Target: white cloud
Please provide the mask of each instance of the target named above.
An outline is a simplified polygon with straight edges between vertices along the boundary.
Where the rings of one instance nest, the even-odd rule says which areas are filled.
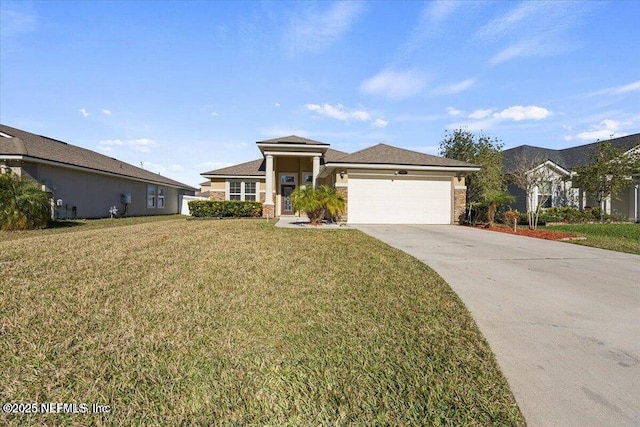
[[[82,108],[78,110],[83,116],[85,118],[86,118],[91,114],[84,108]]]
[[[636,91],[640,91],[640,80],[625,85],[614,87],[609,88],[602,90],[597,91],[590,94],[587,96],[593,96],[606,94],[607,95],[623,94]]]
[[[278,102],[275,102],[274,104],[274,108],[275,106],[276,108],[281,106],[282,105]]]
[[[219,113],[214,111],[215,112],[211,112],[211,116],[217,117],[221,115]]]
[[[469,114],[468,118],[475,119],[483,119],[489,117],[493,111],[492,109],[478,109]]]
[[[362,3],[353,1],[348,2],[336,2],[327,10],[323,12],[319,12],[316,10],[307,11],[305,16],[296,15],[292,17],[289,31],[285,33],[289,46],[290,53],[308,52],[316,52],[321,50],[340,39],[349,30],[356,19],[363,9]]]
[[[381,128],[383,128],[387,126],[388,125],[388,121],[382,118],[378,118],[372,123],[372,127]]]
[[[502,111],[494,113],[492,117],[499,119],[510,119],[514,121],[531,120],[541,120],[550,116],[551,112],[545,108],[533,105],[531,106],[523,106],[519,105],[510,107]]]
[[[575,137],[579,139],[587,141],[604,140],[619,137],[625,135],[617,131],[620,127],[621,123],[614,120],[607,119],[602,121],[596,125],[591,126],[591,130],[578,133]]]
[[[366,122],[371,120],[370,114],[364,110],[347,111],[341,103],[334,106],[325,103],[321,105],[315,104],[306,104],[305,107],[310,111],[314,112],[319,115],[343,121],[348,121],[353,120]]]
[[[541,52],[538,40],[529,40],[513,44],[492,57],[488,62],[492,65],[496,65],[518,57],[525,57],[535,55]]]
[[[461,92],[471,87],[475,84],[476,80],[474,79],[467,79],[462,81],[434,89],[433,94],[456,94]]]
[[[128,140],[122,140],[118,139],[112,140],[102,140],[98,142],[98,147],[100,151],[107,152],[112,152],[114,149],[114,147],[123,147],[135,152],[149,153],[151,149],[157,146],[156,142],[150,139],[146,138],[138,138],[140,139]]]
[[[102,114],[107,115],[112,115],[112,112],[109,110],[107,109],[103,109],[101,110]]]
[[[531,1],[521,3],[510,11],[494,19],[479,29],[475,36],[481,39],[491,39],[501,37],[515,30],[520,27],[520,23],[525,20],[534,16],[544,8],[543,2],[535,2]]]
[[[463,111],[460,110],[453,107],[447,107],[446,110],[449,115],[454,117],[459,116],[463,114]]]
[[[360,86],[361,91],[368,94],[384,96],[391,99],[401,99],[416,95],[422,91],[426,83],[426,77],[421,73],[416,70],[411,70],[398,72],[390,70],[383,70],[376,75],[362,82]]]

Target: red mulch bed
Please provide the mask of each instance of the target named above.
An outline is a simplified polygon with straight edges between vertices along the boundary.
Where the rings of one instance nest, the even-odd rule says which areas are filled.
[[[495,226],[490,227],[483,225],[476,225],[471,227],[510,234],[515,234],[524,236],[544,239],[549,240],[556,240],[576,238],[577,234],[539,229],[534,230],[519,227],[515,233],[512,228],[503,226]]]

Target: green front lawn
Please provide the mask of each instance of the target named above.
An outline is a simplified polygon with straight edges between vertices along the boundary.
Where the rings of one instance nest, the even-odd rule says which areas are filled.
[[[522,425],[524,420],[488,346],[464,305],[438,275],[415,259],[355,230],[280,230],[263,220],[192,221],[152,219],[145,221],[95,223],[49,231],[0,235],[0,364],[2,368],[1,402],[76,402],[111,406],[110,414],[0,415],[0,424],[22,425],[95,424],[136,425]]]
[[[628,223],[614,223],[610,224],[604,223],[602,224],[574,224],[552,225],[547,226],[548,229],[573,233],[586,238],[585,240],[572,240],[571,243],[628,253],[636,254],[640,254],[640,224]]]

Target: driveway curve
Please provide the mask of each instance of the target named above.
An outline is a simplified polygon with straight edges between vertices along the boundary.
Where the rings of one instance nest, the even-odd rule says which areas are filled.
[[[438,272],[465,303],[494,352],[529,426],[640,426],[640,256],[459,226],[391,225],[361,225],[356,228],[414,256]]]

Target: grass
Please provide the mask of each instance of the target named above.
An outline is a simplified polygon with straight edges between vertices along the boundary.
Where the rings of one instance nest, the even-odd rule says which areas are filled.
[[[605,223],[601,224],[576,224],[550,225],[546,227],[549,229],[574,233],[582,237],[586,237],[586,240],[573,240],[572,243],[605,249],[635,254],[640,254],[640,224],[628,223]]]
[[[413,425],[523,425],[523,418],[488,346],[462,302],[435,272],[411,257],[355,230],[285,230],[261,220],[196,221],[151,219],[111,226],[108,221],[69,229],[16,234],[9,240],[0,242],[0,361],[2,368],[1,402],[79,402],[111,406],[110,414],[0,415],[0,424],[19,425]]]

